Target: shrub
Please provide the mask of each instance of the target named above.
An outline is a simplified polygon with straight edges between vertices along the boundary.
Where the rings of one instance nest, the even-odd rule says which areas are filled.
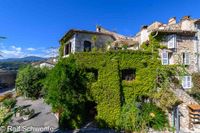
[[[82,114],[83,112],[84,103],[86,99],[86,81],[87,79],[85,74],[83,70],[78,68],[79,67],[76,62],[73,58],[68,58],[64,61],[59,63],[50,72],[47,77],[44,81],[45,93],[45,98],[46,102],[50,104],[55,112],[56,112],[60,113],[60,117],[59,124],[61,128],[67,128],[65,127],[72,128],[76,128],[80,127],[83,122],[82,120],[83,116]]]
[[[0,96],[0,102],[4,101],[7,97],[8,99],[13,97],[13,95],[10,91],[9,93],[7,93],[3,95]]]
[[[5,99],[3,102],[3,106],[9,109],[14,107],[16,103],[16,99],[12,98],[10,99]]]
[[[24,67],[26,68],[21,68],[18,73],[17,75],[16,84],[16,90],[20,92],[23,95],[27,97],[32,98],[34,99],[39,97],[41,93],[42,87],[43,89],[42,81],[46,76],[45,70],[44,72],[43,69],[39,68],[36,68],[29,65],[29,66]]]
[[[119,129],[122,130],[124,130],[128,132],[135,131],[139,131],[140,128],[143,128],[139,126],[141,125],[138,125],[139,117],[138,119],[139,115],[138,117],[139,113],[139,109],[136,107],[135,103],[131,103],[133,104],[125,104],[122,108],[122,109],[121,113],[120,118],[117,122],[118,122],[117,124]]]
[[[161,111],[163,110],[159,108],[154,104],[150,103],[146,103],[142,106],[141,113],[142,123],[146,125],[148,127],[150,127],[156,130],[162,130],[166,127],[168,127],[168,120],[166,114],[165,116],[165,112]]]
[[[0,127],[4,121],[4,119],[8,112],[7,113],[7,108],[0,106]]]
[[[133,103],[125,104],[122,108],[122,110],[120,118],[118,122],[118,126],[120,130],[124,130],[128,132],[134,131],[139,132],[147,132],[149,128],[152,128],[156,130],[162,130],[168,127],[168,120],[165,114],[166,113],[161,110],[163,109],[158,108],[155,104],[151,103],[131,102]]]

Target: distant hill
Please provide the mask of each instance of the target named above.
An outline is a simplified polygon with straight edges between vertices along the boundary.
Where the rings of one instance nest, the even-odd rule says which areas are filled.
[[[45,58],[34,56],[26,56],[28,57],[20,58],[12,58],[4,59],[0,59],[0,62],[16,62],[25,63],[29,63],[39,61],[48,60]]]

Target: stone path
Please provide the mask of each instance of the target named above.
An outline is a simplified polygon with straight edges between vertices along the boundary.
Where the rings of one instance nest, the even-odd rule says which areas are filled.
[[[58,128],[58,121],[53,113],[51,113],[51,107],[49,105],[45,104],[43,99],[33,100],[27,100],[21,97],[20,97],[18,98],[17,99],[17,106],[30,106],[27,108],[33,109],[35,110],[36,116],[30,119],[31,120],[24,121],[20,118],[13,117],[11,122],[10,125],[16,126],[20,126],[31,127],[29,126],[38,127],[46,127],[48,126],[53,128],[56,129]]]

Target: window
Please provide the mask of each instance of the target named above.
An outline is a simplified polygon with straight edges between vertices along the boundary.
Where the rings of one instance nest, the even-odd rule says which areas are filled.
[[[182,81],[182,85],[184,89],[188,89],[192,87],[192,77],[190,76],[183,76]]]
[[[88,52],[91,51],[91,42],[87,41],[84,41],[84,52]]]
[[[168,35],[168,47],[169,49],[174,48],[176,48],[176,35],[174,34],[172,35]]]
[[[190,63],[190,58],[189,53],[185,52],[184,54],[183,52],[183,64],[185,65],[189,65]]]
[[[169,63],[169,61],[168,52],[164,51],[163,53],[162,51],[162,65],[168,65]]]
[[[64,47],[64,55],[68,55],[68,46],[66,44]]]
[[[71,53],[71,43],[67,43],[69,44],[65,45],[64,50],[64,55],[67,55]]]
[[[122,71],[122,80],[125,80],[130,81],[135,79],[135,69],[125,69],[123,70]]]
[[[91,79],[93,81],[97,81],[98,79],[98,70],[94,68],[88,68],[86,69],[87,75],[88,77],[89,75],[89,79]]]

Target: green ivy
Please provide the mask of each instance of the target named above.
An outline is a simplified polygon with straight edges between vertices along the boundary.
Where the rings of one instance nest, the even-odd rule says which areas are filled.
[[[94,52],[82,52],[71,55],[66,59],[61,59],[59,63],[64,64],[71,58],[74,59],[80,68],[81,69],[93,69],[98,70],[98,78],[96,81],[94,75],[90,73],[87,74],[88,81],[86,94],[87,100],[94,101],[97,105],[97,114],[96,119],[100,127],[116,128],[120,130],[135,131],[142,131],[142,129],[146,129],[149,127],[159,130],[164,129],[168,124],[164,111],[171,108],[172,106],[176,105],[179,101],[175,95],[169,90],[170,81],[170,77],[177,75],[179,72],[177,68],[179,66],[162,66],[160,59],[158,55],[159,50],[166,47],[159,44],[162,39],[161,35],[154,39],[150,34],[150,42],[142,44],[142,50],[135,51],[129,50],[123,50],[102,52],[98,51]],[[130,81],[122,80],[122,69],[136,69],[136,76],[134,80]],[[147,117],[151,112],[153,115],[151,119]],[[150,103],[145,103],[144,98],[148,99]],[[60,51],[61,51],[60,55],[62,55],[63,44]],[[78,122],[72,121],[72,125],[73,124]],[[137,106],[141,104],[141,108]]]
[[[164,110],[172,106],[177,103],[178,99],[171,92],[167,93],[166,88],[160,89],[159,91],[156,89],[158,85],[156,81],[158,74],[157,70],[168,71],[172,71],[172,69],[167,69],[161,65],[159,59],[155,58],[156,54],[155,55],[149,52],[141,51],[135,51],[124,50],[120,51],[111,51],[103,53],[102,52],[90,53],[86,52],[80,53],[76,53],[68,58],[75,58],[78,64],[83,68],[91,69],[90,68],[98,70],[98,79],[95,83],[93,79],[91,83],[89,83],[89,87],[87,93],[88,99],[95,101],[97,104],[97,114],[96,119],[100,126],[113,128],[120,127],[119,122],[120,117],[121,119],[121,112],[125,106],[122,105],[130,104],[132,101],[136,101],[142,97],[147,97],[150,99],[158,100],[160,107]],[[136,70],[136,76],[135,80],[131,81],[121,81],[121,74],[122,76],[121,70],[130,68]],[[157,99],[161,99],[166,93],[168,98],[169,99],[164,99],[160,101]],[[173,73],[168,73],[169,75],[165,75],[166,81],[168,76]],[[61,62],[65,62],[64,58]],[[95,77],[90,75],[89,77]],[[126,117],[131,117],[130,115]]]
[[[193,88],[189,91],[188,92],[192,97],[194,97],[194,99],[198,101],[200,104],[200,73],[194,73],[192,74]]]

